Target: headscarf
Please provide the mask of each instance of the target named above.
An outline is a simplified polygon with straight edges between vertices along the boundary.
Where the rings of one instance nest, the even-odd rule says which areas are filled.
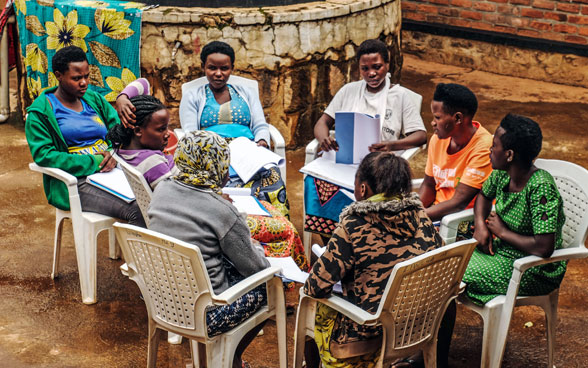
[[[181,171],[174,179],[187,185],[202,188],[206,188],[220,194],[223,182],[228,172],[230,157],[230,151],[227,142],[221,137],[215,133],[201,130],[189,132],[178,143],[174,158],[176,166]]]

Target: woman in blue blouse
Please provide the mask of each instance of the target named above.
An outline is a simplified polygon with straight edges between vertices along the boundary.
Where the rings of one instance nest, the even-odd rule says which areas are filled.
[[[224,42],[218,41],[213,41],[204,46],[200,55],[203,69],[208,82],[190,89],[183,93],[180,105],[180,122],[184,131],[205,130],[212,131],[229,140],[239,137],[245,137],[264,147],[269,149],[270,136],[268,123],[266,122],[256,86],[232,80],[228,83],[234,66],[235,54],[231,46]],[[242,182],[238,177],[232,177],[227,186],[251,188],[252,194],[265,201],[269,202],[285,216],[289,218],[289,206],[286,195],[285,185],[277,167],[272,167],[268,169],[262,169],[247,183]],[[117,109],[121,115],[123,123],[127,121],[133,122],[132,105],[127,99],[134,96],[129,96],[126,87],[122,94],[117,100]],[[148,89],[138,88],[147,93]]]

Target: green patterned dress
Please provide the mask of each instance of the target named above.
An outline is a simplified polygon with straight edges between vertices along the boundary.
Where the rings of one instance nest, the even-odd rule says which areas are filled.
[[[562,229],[565,219],[563,208],[563,201],[559,193],[553,178],[548,172],[540,169],[533,173],[524,189],[520,192],[507,192],[510,178],[505,171],[495,169],[482,187],[482,194],[489,199],[496,199],[495,211],[511,231],[524,235],[546,234],[555,233],[555,250],[562,247]],[[472,256],[462,281],[467,284],[466,295],[476,304],[483,305],[498,295],[506,295],[513,268],[514,261],[529,255],[496,237],[493,242],[494,255],[488,255],[476,249]],[[524,273],[520,284],[519,295],[540,295],[548,293],[558,287],[562,280],[566,269],[566,263],[564,261],[533,267]]]

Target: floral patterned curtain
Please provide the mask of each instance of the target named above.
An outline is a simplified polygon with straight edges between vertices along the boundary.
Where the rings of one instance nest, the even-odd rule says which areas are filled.
[[[27,73],[27,86],[31,99],[35,98],[45,89],[57,85],[57,80],[52,71],[51,60],[56,51],[64,47],[72,45],[79,47],[86,51],[90,68],[90,89],[102,94],[109,101],[113,101],[126,85],[137,78],[140,72],[140,50],[141,10],[145,5],[141,3],[125,1],[20,0],[16,0],[14,4],[18,27],[21,50]]]

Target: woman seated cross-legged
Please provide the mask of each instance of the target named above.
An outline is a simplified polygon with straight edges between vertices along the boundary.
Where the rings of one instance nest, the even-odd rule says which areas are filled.
[[[341,280],[344,298],[368,312],[376,311],[394,265],[398,263],[442,246],[442,241],[433,224],[426,214],[417,194],[411,192],[411,173],[407,161],[390,153],[373,152],[366,156],[359,165],[355,181],[355,196],[357,201],[348,206],[342,213],[340,222],[328,243],[326,251],[313,266],[309,277],[304,286],[305,294],[322,299],[330,294],[334,284]],[[330,308],[319,303],[316,314],[315,341],[306,341],[305,357],[308,368],[319,367],[319,354],[324,367],[373,367],[379,357],[382,335],[381,327],[359,325]]]
[[[166,179],[180,174],[172,156],[164,154],[162,150],[166,147],[169,136],[168,126],[169,122],[169,113],[166,107],[155,97],[148,95],[140,95],[130,99],[134,112],[134,128],[126,128],[122,124],[114,127],[109,131],[107,136],[115,148],[118,155],[142,173],[146,180],[153,189]],[[261,243],[267,256],[278,257],[292,257],[300,268],[304,271],[308,271],[308,264],[300,238],[293,224],[268,202],[261,201],[262,205],[272,216],[247,215],[247,223],[251,233],[251,237]]]
[[[96,172],[109,172],[117,165],[110,153],[110,146],[106,138],[107,130],[120,123],[115,110],[100,94],[88,90],[90,70],[85,51],[78,47],[70,46],[57,51],[52,60],[53,71],[59,83],[57,87],[45,90],[28,109],[28,115],[25,126],[26,137],[33,159],[40,166],[58,168],[78,178],[78,189],[82,210],[101,214],[127,221],[132,224],[144,227],[145,223],[136,202],[128,203],[103,190],[86,183],[85,177]],[[45,175],[43,179],[45,193],[50,204],[62,210],[70,210],[67,186],[63,182]]]
[[[215,132],[229,141],[235,138],[244,137],[256,142],[258,146],[269,148],[270,139],[269,126],[265,118],[263,109],[256,90],[250,86],[236,81],[229,84],[229,79],[233,70],[235,58],[235,53],[231,46],[221,41],[213,41],[203,47],[200,56],[204,72],[208,82],[186,91],[182,96],[180,107],[180,122],[184,131],[205,130]],[[289,218],[289,205],[286,194],[285,184],[277,167],[273,166],[269,168],[261,168],[246,184],[237,176],[232,176],[227,186],[250,188],[253,194],[261,200],[269,202],[285,216]],[[123,91],[117,99],[117,110],[123,114],[123,122],[128,121],[132,123],[134,119],[129,99],[135,95],[149,93],[145,80],[138,80]]]

